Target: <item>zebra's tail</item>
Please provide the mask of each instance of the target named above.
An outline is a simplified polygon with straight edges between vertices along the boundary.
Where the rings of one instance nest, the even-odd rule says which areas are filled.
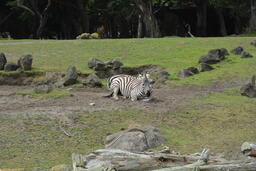
[[[114,92],[110,92],[112,93],[110,94],[102,97],[107,98],[111,98]]]

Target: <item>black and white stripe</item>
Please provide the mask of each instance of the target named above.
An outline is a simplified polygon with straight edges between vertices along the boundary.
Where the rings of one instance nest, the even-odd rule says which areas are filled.
[[[116,75],[111,77],[108,81],[108,86],[111,91],[112,89],[112,92],[114,99],[118,99],[118,92],[126,98],[131,98],[132,101],[134,101],[138,99],[147,98],[151,96],[152,92],[152,90],[149,79],[148,80],[149,74],[143,74],[145,75],[140,75],[137,77],[132,76],[128,75]]]

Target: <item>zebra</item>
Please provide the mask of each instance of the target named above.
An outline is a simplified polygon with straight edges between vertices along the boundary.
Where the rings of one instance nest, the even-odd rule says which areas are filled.
[[[112,92],[110,95],[104,97],[109,97],[113,96],[114,99],[118,100],[118,94],[120,94],[124,96],[124,98],[131,98],[132,101],[135,101],[139,99],[143,99],[148,98],[150,97],[152,93],[152,89],[150,83],[153,82],[150,78],[149,80],[149,74],[145,74],[141,75],[141,74],[136,77],[128,75],[120,74],[122,75],[115,75],[108,79],[108,88],[113,91]]]

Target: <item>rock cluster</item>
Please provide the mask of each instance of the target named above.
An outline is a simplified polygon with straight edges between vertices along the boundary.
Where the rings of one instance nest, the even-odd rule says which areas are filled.
[[[20,57],[20,58],[17,63],[18,64],[11,62],[7,62],[7,60],[4,53],[0,53],[0,70],[9,71],[27,71],[32,69],[32,65],[33,59],[32,55],[27,55]]]

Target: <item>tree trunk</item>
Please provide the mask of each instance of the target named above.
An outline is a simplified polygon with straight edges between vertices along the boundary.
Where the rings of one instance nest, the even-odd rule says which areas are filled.
[[[256,0],[251,0],[251,12],[250,25],[251,31],[256,31]]]
[[[148,37],[160,37],[160,32],[157,20],[152,11],[152,4],[151,0],[134,0],[135,3],[137,7],[141,14],[143,21],[143,22],[145,25],[145,36]]]
[[[222,36],[226,36],[227,34],[226,28],[225,21],[223,14],[223,12],[221,8],[216,8],[216,12],[219,20],[220,30],[221,37]]]
[[[141,15],[138,15],[138,27],[137,34],[137,38],[142,38],[142,34],[143,28],[142,18]]]
[[[197,35],[199,36],[203,36],[203,37],[207,36],[207,5],[208,1],[206,0],[196,0],[197,10]]]
[[[77,0],[77,4],[79,11],[80,21],[81,29],[81,33],[84,32],[89,32],[89,17],[86,11],[86,9],[88,5],[88,1],[86,0],[87,1],[83,0]]]

